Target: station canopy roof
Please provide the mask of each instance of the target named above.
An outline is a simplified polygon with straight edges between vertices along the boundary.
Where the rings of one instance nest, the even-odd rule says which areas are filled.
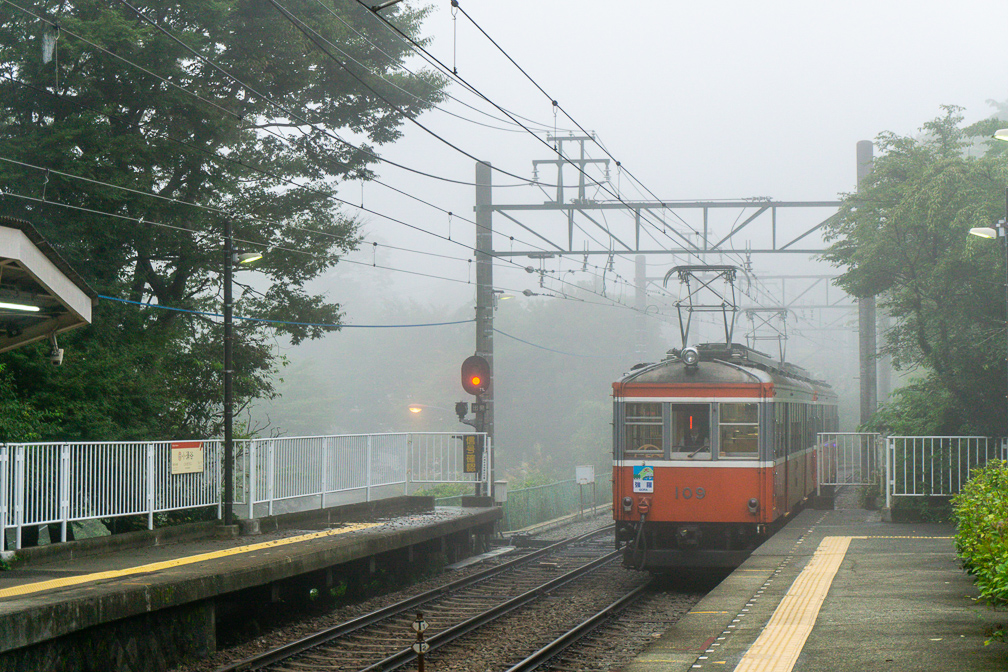
[[[0,216],[0,353],[91,323],[92,307],[99,297],[27,221]]]

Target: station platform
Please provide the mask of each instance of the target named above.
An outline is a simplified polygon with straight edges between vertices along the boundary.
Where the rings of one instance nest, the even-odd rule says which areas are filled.
[[[954,525],[882,523],[880,513],[862,510],[804,511],[758,549],[736,570],[630,664],[622,672],[757,672],[829,672],[966,670],[980,672],[1008,669],[1008,643],[985,643],[995,625],[1008,623],[1008,615],[976,602],[977,590],[959,565],[953,548]]]
[[[430,497],[399,497],[388,500],[261,519],[262,534],[238,536],[235,529],[207,523],[72,542],[23,551],[7,571],[0,571],[0,670],[62,671],[67,670],[112,670],[126,672],[155,672],[169,669],[181,661],[203,657],[216,649],[217,626],[228,618],[241,618],[281,601],[308,600],[309,593],[343,583],[368,580],[378,571],[395,577],[415,563],[451,563],[481,550],[491,537],[502,512],[486,498],[476,498],[475,507],[436,507]]]

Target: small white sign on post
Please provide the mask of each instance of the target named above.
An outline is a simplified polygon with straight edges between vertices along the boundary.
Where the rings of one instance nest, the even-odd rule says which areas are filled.
[[[595,484],[594,465],[580,465],[575,467],[575,481],[579,487],[580,507],[580,513],[583,517],[585,508],[583,486],[588,485],[592,485],[591,497],[592,501],[591,507],[594,514],[595,507]]]
[[[173,442],[170,447],[171,461],[171,474],[199,473],[204,471],[204,458],[202,441]]]

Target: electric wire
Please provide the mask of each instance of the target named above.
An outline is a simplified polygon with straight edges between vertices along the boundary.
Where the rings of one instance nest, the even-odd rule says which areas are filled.
[[[325,45],[335,46],[276,0],[268,0],[278,11],[323,53],[336,63],[349,75],[370,92],[402,115],[406,119],[445,145],[477,163],[482,162],[479,158],[450,141],[446,138],[429,128],[412,115],[378,91],[350,68],[347,64],[332,53]],[[532,183],[528,179],[516,174],[492,165],[486,164],[494,171],[522,181],[523,185]],[[121,2],[128,5],[127,0],[118,0]]]
[[[360,32],[338,14],[320,0],[314,0],[318,5],[324,9],[351,31],[389,59],[393,60],[391,56],[365,34]],[[501,123],[512,125],[518,125],[508,119],[499,117],[471,105],[446,91],[446,96],[475,112]],[[509,114],[524,121],[544,132],[551,130],[557,130],[565,132],[573,132],[573,129],[565,128],[555,129],[547,124],[528,118],[509,110]],[[401,64],[400,66],[403,70],[415,76],[415,72]],[[516,132],[525,132],[521,127],[517,129],[501,129]],[[361,4],[368,13],[374,10]],[[424,57],[427,62],[434,66],[428,59]],[[464,90],[470,90],[464,84]],[[470,118],[465,120],[472,121]]]
[[[416,52],[423,55],[430,62],[435,63],[447,75],[458,81],[488,103],[510,118],[515,123],[523,128],[538,141],[550,149],[590,180],[604,190],[627,208],[632,209],[624,199],[603,184],[589,175],[585,170],[562,155],[557,148],[552,147],[534,132],[512,116],[503,108],[484,94],[446,65],[410,36],[405,33],[383,16],[377,12],[372,11],[372,15],[410,44]],[[697,249],[695,245],[687,238],[673,229],[674,233],[682,238],[685,243]],[[642,220],[648,224],[657,227],[647,216],[642,216]],[[358,4],[369,10],[362,0],[355,0]],[[578,125],[578,126],[586,135],[590,134]],[[685,225],[692,229],[686,221],[682,220]],[[618,168],[621,162],[616,161]],[[656,196],[655,200],[660,201]],[[551,99],[554,104],[555,99]]]
[[[236,217],[235,214],[222,209],[164,196],[151,192],[147,192],[90,178],[86,178],[61,171],[2,157],[0,161],[51,173],[68,178],[76,179],[110,188],[123,190],[139,195],[155,197],[159,199],[206,210],[226,216]],[[86,208],[44,199],[37,199],[12,192],[5,192],[13,197],[77,209],[94,214],[103,214],[155,225],[169,227],[165,224],[149,221],[142,217],[133,217]],[[365,237],[364,242],[369,242],[374,247],[380,247],[459,261],[472,262],[472,258],[464,258],[456,257],[369,241]],[[443,237],[416,226],[379,213],[375,213],[408,227],[430,234],[469,249],[469,245]],[[239,240],[251,244],[284,251],[298,252],[279,245],[266,242]],[[327,232],[289,225],[291,229],[335,238],[336,236]],[[521,268],[527,268],[510,259],[498,258],[502,262]],[[278,223],[238,214],[239,218],[243,216],[255,221],[279,225]],[[375,266],[375,264],[368,264],[344,258],[346,262]],[[181,230],[192,231],[201,231],[182,227]],[[420,274],[426,277],[443,277]],[[390,267],[382,267],[391,270],[397,270]],[[459,280],[444,278],[454,282]]]
[[[155,23],[149,19],[141,13],[126,2],[124,1],[126,0],[119,0],[124,4],[132,9],[140,16],[146,20],[157,28],[162,32],[169,35],[173,39],[181,44],[188,49],[188,47],[186,47],[186,45],[176,38],[175,38],[169,34],[163,29]],[[255,93],[261,97],[262,97],[261,94],[260,94],[250,87],[249,87],[235,78],[218,67],[218,68],[217,69],[230,78],[237,82],[241,85],[244,86],[249,90],[254,93]],[[124,60],[126,59],[120,59],[123,60],[128,63],[129,63],[139,68],[143,71],[153,76],[157,77],[163,81],[164,81],[169,84],[171,84],[177,88],[182,88],[177,86],[179,85],[175,85],[169,81],[163,78],[161,78],[148,70],[145,69],[139,66],[136,66],[136,64],[133,64],[128,61]],[[102,48],[97,46],[82,38],[79,38],[86,43],[90,44],[96,48],[97,48],[105,52],[105,53],[109,53],[109,55],[116,56],[113,54],[110,53],[112,52],[108,52]],[[328,54],[328,55],[339,63],[346,69],[346,66],[339,61],[339,59],[337,59],[330,54]],[[15,5],[8,0],[4,0],[13,6],[20,9],[24,9],[22,8],[21,8],[16,5]],[[294,18],[291,14],[289,17],[288,15],[288,20],[291,20],[293,23],[295,16]],[[189,51],[193,53],[199,57],[200,55],[196,52],[192,51],[194,50],[189,49]],[[589,179],[591,179],[596,182],[597,185],[598,183],[601,189],[602,185],[589,176]],[[80,37],[68,31],[66,31],[70,34],[75,37]],[[44,21],[44,19],[42,19],[36,15],[32,14],[34,16],[38,19]],[[186,229],[183,227],[174,227],[177,228],[181,228],[181,230],[189,230],[191,229]],[[314,233],[323,233],[321,232],[310,230],[306,230],[309,231],[310,231]],[[176,202],[178,202],[178,199],[172,199],[168,198],[167,200],[172,200]],[[276,4],[279,10],[280,9],[282,8],[278,5],[279,4],[274,2],[275,6]],[[410,118],[404,112],[400,110],[404,115],[405,117]],[[202,59],[208,62],[209,62],[209,59],[204,59],[206,58]],[[82,208],[83,210],[90,211],[89,209]],[[212,101],[206,101],[204,102],[209,102],[213,105]],[[210,63],[215,67],[217,67],[215,64]],[[622,198],[618,199],[622,202]],[[579,287],[580,289],[584,289],[583,287]],[[399,270],[397,269],[389,269],[392,270]],[[116,185],[109,185],[112,186],[118,186]],[[32,13],[30,12],[26,12],[30,14]],[[476,158],[470,156],[470,158]],[[383,216],[379,214],[381,213],[377,213],[380,215],[378,216]],[[386,100],[387,104],[389,101]],[[235,115],[235,116],[239,116],[240,119],[240,117],[239,115]],[[499,171],[502,172],[507,172],[505,171]],[[199,98],[199,96],[195,96],[198,98]],[[202,99],[200,100],[206,100],[204,99],[200,98]],[[579,168],[581,167],[577,166],[575,166]],[[656,239],[654,240],[657,242],[658,242]],[[634,177],[635,181],[637,180]],[[609,235],[610,235],[611,238],[611,232]],[[24,10],[22,11],[26,11],[28,10]],[[471,183],[467,183],[465,184],[469,184]],[[109,214],[111,213],[107,213],[105,214]],[[652,239],[654,239],[653,237],[652,235]],[[349,70],[346,71],[350,72]],[[528,74],[526,73],[525,73],[526,75]],[[566,111],[565,114],[567,114]],[[568,115],[567,115],[568,117],[570,116]],[[520,176],[519,179],[521,179]],[[650,235],[650,234],[651,233],[647,234]],[[471,16],[470,19],[471,21]],[[356,148],[359,149],[361,148]],[[607,298],[609,297],[604,297]],[[303,30],[302,32],[304,32]],[[324,39],[323,37],[322,39]],[[351,74],[353,74],[352,72]],[[194,93],[193,95],[195,95]],[[218,105],[217,107],[219,107]],[[232,114],[234,114],[233,112]],[[527,128],[526,130],[528,130]],[[338,137],[337,139],[339,139]],[[343,142],[345,142],[344,140]],[[607,151],[606,149],[605,151]],[[582,172],[584,172],[583,170]],[[13,193],[12,195],[14,195]],[[43,202],[45,202],[44,200]],[[94,212],[93,210],[92,212]],[[289,15],[289,12],[288,13]],[[481,30],[482,32],[482,29]],[[373,89],[372,90],[373,92]],[[384,101],[384,98],[383,99]],[[313,127],[314,129],[314,126]],[[582,130],[583,132],[583,129]],[[611,154],[610,155],[611,157]],[[583,232],[583,229],[582,230]],[[596,242],[597,244],[597,241]]]
[[[379,329],[416,328],[445,326],[475,323],[475,318],[463,320],[428,323],[402,324],[359,324],[299,322],[233,315],[233,320],[279,325],[317,327],[334,329],[339,330],[356,328]],[[188,309],[125,299],[104,295],[97,295],[100,299],[135,305],[143,307],[223,319],[223,314],[207,311]]]
[[[475,186],[474,182],[451,178],[423,171],[383,157],[366,147],[354,145],[329,129],[312,122],[305,117],[261,94],[257,90],[241,81],[170,33],[124,0],[118,0],[137,13],[138,17],[145,21],[174,41],[187,51],[265,102],[269,103],[286,114],[289,118],[299,122],[347,147],[363,153],[375,160],[418,175],[444,182],[468,186]],[[165,78],[62,27],[62,31],[92,47],[130,66],[139,70],[184,93],[213,106],[240,121],[244,121],[244,116],[223,107]],[[52,25],[52,21],[16,4],[10,0],[2,1],[42,22]],[[499,188],[528,185],[528,180],[518,177],[524,181],[518,185],[499,185]],[[255,128],[279,137],[276,133],[260,125]],[[304,130],[296,129],[304,135]]]
[[[2,190],[0,197],[10,197],[40,204],[70,209],[147,225],[209,236],[218,237],[217,233],[204,230],[179,226],[132,216],[109,212],[81,206],[30,196],[7,190]],[[379,264],[356,260],[343,256],[338,261],[353,265],[373,268],[459,284],[475,284],[470,278],[466,280]],[[251,246],[303,255],[325,261],[325,257],[307,251],[276,244],[235,237],[234,242]],[[594,302],[581,299],[573,299],[587,304],[617,307],[633,310],[633,308],[575,284],[578,288],[608,301],[608,303]],[[520,293],[524,290],[502,287],[506,291]],[[559,296],[555,298],[569,298]]]

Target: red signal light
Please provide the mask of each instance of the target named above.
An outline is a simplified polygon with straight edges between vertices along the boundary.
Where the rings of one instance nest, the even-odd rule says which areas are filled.
[[[461,368],[462,380],[462,386],[467,393],[474,395],[479,395],[485,392],[489,388],[490,374],[490,368],[487,360],[482,357],[475,355],[467,358],[463,363]]]

